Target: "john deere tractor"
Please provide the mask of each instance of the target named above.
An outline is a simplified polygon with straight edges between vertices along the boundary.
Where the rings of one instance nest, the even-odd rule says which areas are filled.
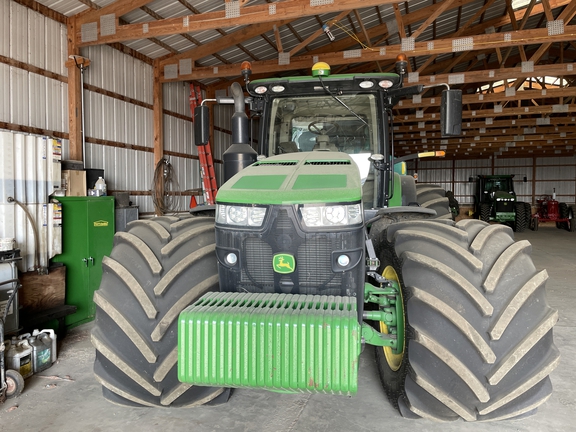
[[[514,188],[514,175],[478,175],[477,185],[474,200],[476,217],[485,222],[495,221],[509,225],[517,232],[523,232],[528,226],[531,216],[531,207],[529,203],[518,201]]]
[[[111,256],[105,259],[101,289],[95,293],[97,312],[92,338],[97,351],[94,369],[106,399],[122,405],[180,407],[226,402],[230,388],[252,387],[275,391],[352,395],[357,392],[359,355],[367,345],[373,346],[385,394],[404,417],[470,421],[512,418],[534,412],[552,393],[549,373],[558,365],[559,355],[551,335],[558,316],[545,300],[546,271],[536,271],[530,257],[531,245],[526,241],[514,242],[512,229],[474,219],[452,222],[446,201],[445,210],[419,206],[413,178],[402,174],[402,160],[394,158],[391,110],[400,98],[422,92],[422,86],[402,87],[406,62],[400,61],[399,73],[330,75],[328,64],[315,64],[311,76],[265,79],[249,82],[249,68],[244,69],[252,118],[259,118],[259,136],[250,138],[244,91],[238,83],[231,86],[236,110],[231,122],[233,144],[224,156],[225,182],[218,191],[214,217],[203,213],[188,217],[166,216],[132,222],[127,232],[117,234]],[[206,144],[208,109],[202,106],[195,115],[196,145]],[[445,93],[444,132],[457,133],[451,108],[455,93]],[[257,153],[249,144],[258,141]]]

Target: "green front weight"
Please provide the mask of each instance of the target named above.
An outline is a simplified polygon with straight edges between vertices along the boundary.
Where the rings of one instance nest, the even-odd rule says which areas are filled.
[[[247,387],[273,390],[329,393],[349,395],[357,393],[358,359],[361,349],[361,339],[364,333],[358,322],[356,298],[334,296],[244,293],[208,293],[180,314],[178,336],[178,377],[180,381],[196,385],[224,387]]]

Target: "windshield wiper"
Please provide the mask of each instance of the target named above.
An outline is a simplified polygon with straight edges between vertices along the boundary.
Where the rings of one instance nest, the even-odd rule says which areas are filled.
[[[319,79],[322,86],[327,93],[338,102],[351,113],[367,126],[370,127],[368,123],[361,117],[343,102],[342,100],[332,93],[324,83],[321,76],[318,76]]]

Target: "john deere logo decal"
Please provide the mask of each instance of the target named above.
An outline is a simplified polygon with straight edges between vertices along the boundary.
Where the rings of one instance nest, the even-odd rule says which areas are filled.
[[[275,272],[283,274],[293,273],[295,269],[295,259],[293,255],[287,254],[276,254],[273,258],[273,267]]]

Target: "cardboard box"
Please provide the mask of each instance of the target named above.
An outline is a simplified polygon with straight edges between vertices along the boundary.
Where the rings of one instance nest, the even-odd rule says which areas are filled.
[[[86,172],[82,170],[62,170],[62,179],[63,187],[65,187],[66,192],[65,196],[86,196],[87,192],[86,181]]]

